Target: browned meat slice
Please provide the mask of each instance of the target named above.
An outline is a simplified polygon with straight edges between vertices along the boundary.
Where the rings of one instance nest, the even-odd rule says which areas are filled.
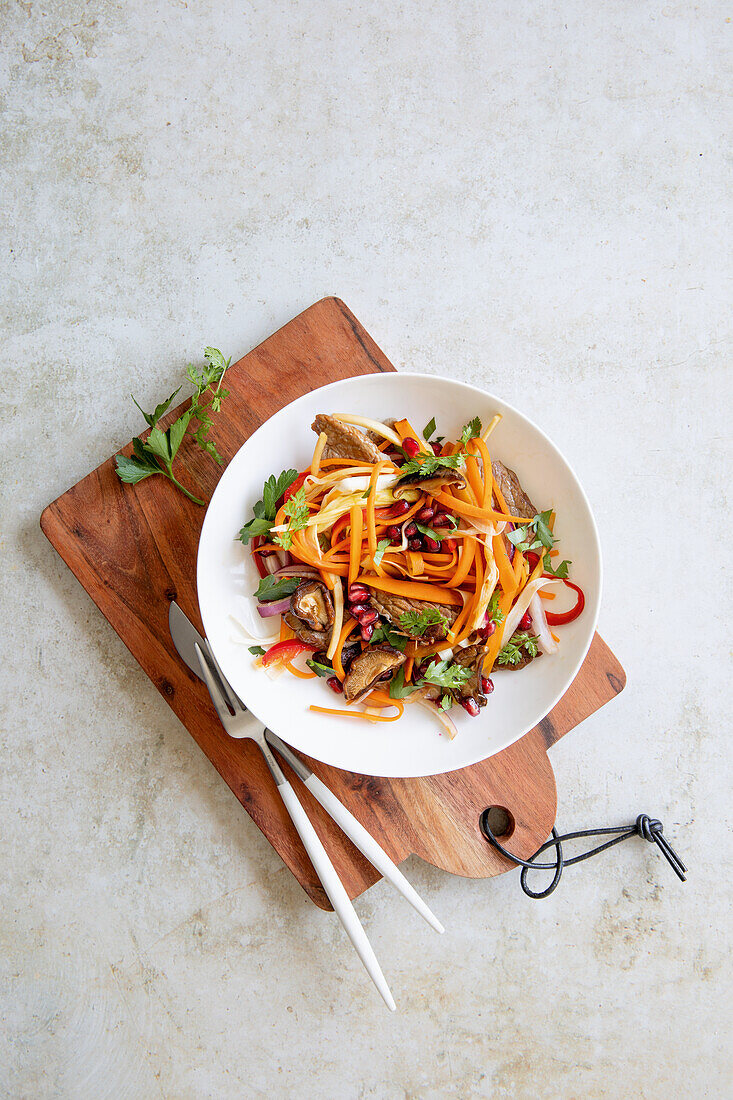
[[[312,429],[317,433],[325,432],[327,436],[327,444],[324,450],[324,457],[334,457],[345,458],[359,462],[375,463],[381,461],[384,457],[375,444],[369,440],[365,434],[356,427],[342,422],[330,415],[318,414],[312,425]]]
[[[288,626],[293,630],[299,640],[314,645],[319,648],[327,649],[330,639],[330,633],[327,631],[318,631],[314,630],[291,612],[286,612],[283,617]]]
[[[458,617],[459,609],[453,606],[412,599],[372,589],[371,598],[371,604],[379,613],[401,630],[413,636],[419,636],[428,644],[441,639],[445,637],[448,629]],[[427,609],[437,610],[447,621],[448,627],[443,627],[439,625],[431,627],[422,635],[412,632],[400,622],[401,616],[408,612],[413,611],[418,613]]]
[[[344,695],[347,702],[357,701],[378,684],[380,680],[389,678],[393,672],[405,662],[406,658],[405,654],[388,645],[370,645],[354,659],[343,683]]]
[[[291,597],[290,606],[291,612],[301,620],[314,631],[325,631],[332,626],[334,619],[334,606],[329,592],[323,582],[312,580],[302,582]]]
[[[506,504],[510,514],[526,519],[532,519],[536,513],[534,505],[523,489],[515,472],[511,470],[498,460],[493,460],[492,465],[493,473]]]
[[[480,707],[486,706],[487,699],[482,689],[481,684],[485,654],[484,648],[481,644],[461,648],[453,654],[453,663],[472,669],[472,677],[454,693],[458,697],[466,699],[473,698]]]
[[[446,471],[426,478],[416,474],[408,475],[397,484],[393,491],[393,495],[397,499],[404,495],[405,490],[419,488],[430,494],[435,495],[447,486],[454,486],[465,490],[467,482],[464,476],[459,471]]]

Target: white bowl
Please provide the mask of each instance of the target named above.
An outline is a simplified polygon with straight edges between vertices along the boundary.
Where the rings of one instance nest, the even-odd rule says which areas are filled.
[[[206,634],[224,674],[256,717],[295,748],[336,767],[365,774],[390,777],[414,777],[453,771],[489,757],[518,740],[548,714],[575,678],[593,638],[600,602],[602,570],[598,534],[585,493],[564,457],[537,426],[504,402],[474,387],[443,378],[397,372],[353,378],[312,391],[276,413],[245,442],[225,470],[209,505],[200,537],[197,568],[198,598]],[[515,470],[537,509],[555,508],[562,557],[572,560],[571,577],[586,593],[585,611],[571,624],[555,629],[561,640],[559,651],[516,672],[500,671],[494,674],[495,690],[476,719],[455,708],[452,712],[459,735],[452,741],[442,734],[438,720],[421,708],[406,706],[403,718],[395,723],[371,723],[310,712],[309,704],[338,708],[339,700],[322,680],[298,680],[286,672],[275,681],[254,665],[243,634],[265,638],[280,619],[264,620],[258,615],[253,594],[260,580],[248,549],[235,539],[241,525],[250,518],[268,475],[289,468],[306,469],[316,440],[309,425],[318,413],[350,412],[379,419],[407,416],[418,431],[435,415],[439,434],[455,440],[465,422],[478,415],[485,426],[497,411],[504,417],[489,439],[490,453]],[[566,603],[561,592],[556,606]]]

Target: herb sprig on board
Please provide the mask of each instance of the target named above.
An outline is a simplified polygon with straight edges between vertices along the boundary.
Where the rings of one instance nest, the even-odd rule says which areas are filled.
[[[172,467],[180,446],[193,421],[197,426],[191,429],[192,438],[201,449],[221,465],[223,461],[209,435],[213,422],[213,414],[218,413],[228,392],[220,386],[232,359],[225,360],[219,349],[208,347],[204,350],[205,365],[198,369],[189,363],[187,370],[187,379],[195,389],[189,408],[164,432],[157,424],[169,409],[180,390],[180,387],[149,414],[132,398],[151,430],[145,442],[140,436],[133,439],[133,456],[116,455],[116,473],[125,484],[135,484],[155,474],[163,474],[194,503],[203,506],[205,502],[191,493],[175,477]]]

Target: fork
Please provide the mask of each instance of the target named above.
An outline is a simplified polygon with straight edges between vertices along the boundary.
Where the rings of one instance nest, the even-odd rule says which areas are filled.
[[[330,901],[357,953],[388,1008],[395,1012],[396,1005],[375,954],[344,887],[309,818],[272,752],[265,735],[269,733],[246,709],[233,691],[228,692],[228,701],[234,711],[232,716],[223,694],[199,645],[195,643],[195,649],[202,675],[221,723],[228,734],[234,738],[249,738],[257,744],[265,759],[283,802]]]

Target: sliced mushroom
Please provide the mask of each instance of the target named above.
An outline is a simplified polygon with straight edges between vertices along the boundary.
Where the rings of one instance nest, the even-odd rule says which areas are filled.
[[[313,645],[320,649],[327,649],[330,639],[329,633],[322,631],[316,631],[312,629],[304,622],[290,612],[286,612],[283,617],[287,625],[292,629],[299,640],[311,645]]]
[[[406,491],[419,488],[432,495],[449,486],[455,486],[461,489],[465,489],[467,484],[465,477],[457,471],[446,471],[434,476],[423,478],[416,474],[405,477],[393,488],[393,495],[396,499],[400,499]]]
[[[406,658],[405,654],[388,645],[370,645],[359,655],[355,657],[343,684],[345,700],[350,703],[358,701],[388,675],[404,664]]]
[[[334,619],[334,608],[332,600],[327,588],[321,581],[309,580],[301,583],[292,595],[290,603],[291,612],[313,630],[324,631],[332,626]]]

